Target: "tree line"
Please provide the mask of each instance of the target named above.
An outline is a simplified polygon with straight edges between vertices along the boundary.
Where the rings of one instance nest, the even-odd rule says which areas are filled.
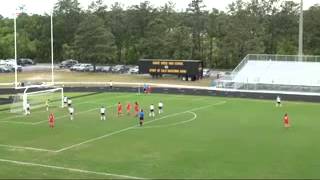
[[[155,7],[148,1],[125,8],[117,2],[108,7],[104,4],[103,0],[94,0],[87,9],[81,9],[78,0],[59,0],[55,5],[53,14],[54,32],[54,54],[56,62],[68,59],[75,59],[81,62],[90,62],[94,64],[136,64],[139,59],[144,58],[175,59],[202,59],[207,67],[222,68],[234,68],[248,53],[261,54],[298,54],[299,5],[293,1],[273,0],[254,0],[248,1],[236,0],[228,6],[227,11],[220,11],[216,9],[206,10],[202,0],[192,0],[186,10],[177,11],[174,3],[170,1],[159,7]],[[50,42],[50,15],[28,15],[22,8],[17,20],[17,33],[18,57],[23,58],[31,58],[39,62],[49,62],[51,57]],[[304,54],[320,55],[320,5],[315,5],[304,11]],[[13,19],[0,16],[0,59],[14,58],[14,48]]]

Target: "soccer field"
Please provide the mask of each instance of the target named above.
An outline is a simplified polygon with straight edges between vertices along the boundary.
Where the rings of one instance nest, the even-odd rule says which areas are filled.
[[[82,93],[68,93],[68,97],[74,97],[73,102],[75,109],[75,119],[71,122],[66,108],[55,108],[50,110],[55,113],[56,121],[55,128],[50,129],[48,123],[48,113],[45,108],[33,110],[30,116],[11,114],[5,105],[0,107],[0,178],[320,178],[320,157],[318,153],[320,149],[319,137],[320,127],[319,115],[320,104],[310,103],[284,102],[283,107],[275,107],[275,101],[196,96],[157,94],[139,95],[132,93],[98,93],[89,95]],[[138,119],[132,115],[125,114],[117,118],[116,108],[117,102],[122,102],[125,111],[125,104],[130,101],[132,103],[137,101],[147,113],[144,127],[138,127]],[[164,113],[153,118],[148,117],[148,108],[151,103],[157,105],[160,100],[164,103]],[[100,105],[105,105],[107,109],[107,121],[101,121],[99,111]],[[286,130],[283,126],[282,119],[285,113],[289,113],[291,128]]]

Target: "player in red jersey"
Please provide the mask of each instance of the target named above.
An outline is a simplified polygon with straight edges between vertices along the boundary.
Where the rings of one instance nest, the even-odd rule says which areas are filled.
[[[53,128],[55,123],[55,118],[53,113],[52,112],[49,116],[49,124],[50,128]]]
[[[135,102],[134,106],[135,116],[138,116],[139,112],[139,106],[137,102]]]
[[[150,84],[147,89],[147,93],[150,94],[152,90]]]
[[[289,128],[290,126],[288,114],[286,113],[283,120],[284,120],[284,126],[285,128]]]
[[[119,117],[122,113],[122,105],[119,101],[118,103],[118,108],[117,106],[118,115]]]
[[[132,103],[128,102],[126,108],[128,116],[129,115],[131,110],[131,104]]]

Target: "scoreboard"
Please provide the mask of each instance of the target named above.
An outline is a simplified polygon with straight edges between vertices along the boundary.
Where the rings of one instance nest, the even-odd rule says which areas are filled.
[[[203,62],[199,60],[174,60],[152,59],[141,59],[139,62],[139,74],[151,74],[151,75],[156,77],[161,76],[164,74],[169,74],[178,75],[179,77],[183,77],[190,78],[194,80],[202,78],[203,68]]]

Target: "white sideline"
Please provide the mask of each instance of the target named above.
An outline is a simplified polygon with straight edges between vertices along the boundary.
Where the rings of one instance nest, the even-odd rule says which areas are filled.
[[[69,171],[77,172],[79,173],[92,174],[106,176],[110,176],[122,178],[127,179],[144,179],[146,178],[132,176],[116,174],[104,172],[98,172],[87,170],[72,168],[57,166],[41,164],[29,162],[18,161],[6,159],[0,159],[0,162],[2,162],[14,164],[28,166],[33,166],[46,168],[62,170]]]
[[[113,135],[118,134],[122,132],[124,132],[137,127],[139,125],[134,125],[120,130],[109,133],[98,137],[87,140],[80,143],[75,144],[58,150],[54,152],[58,152],[57,153],[70,149],[71,149],[78,146],[88,143],[96,141],[104,138],[109,137]],[[200,108],[195,108],[181,112],[168,115],[149,121],[148,121],[143,124],[148,124],[165,118],[175,116],[191,111],[195,111],[207,108],[213,106],[224,104],[226,103],[226,101],[222,101],[217,103],[205,106],[199,107]]]

